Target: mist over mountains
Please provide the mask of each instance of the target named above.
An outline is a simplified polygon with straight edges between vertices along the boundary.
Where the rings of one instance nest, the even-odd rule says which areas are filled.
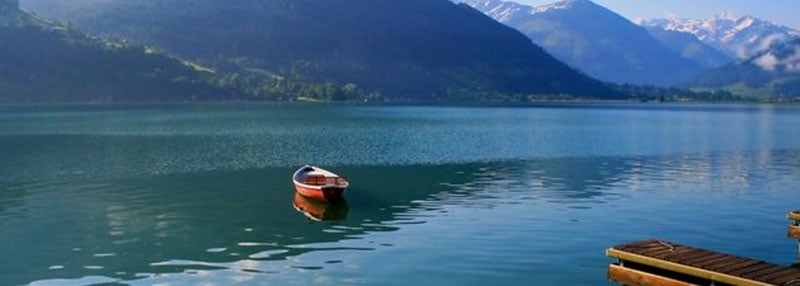
[[[774,44],[767,50],[761,52],[747,59],[705,72],[690,82],[688,86],[711,89],[724,89],[745,96],[761,98],[777,97],[782,98],[800,96],[800,38],[792,41]]]

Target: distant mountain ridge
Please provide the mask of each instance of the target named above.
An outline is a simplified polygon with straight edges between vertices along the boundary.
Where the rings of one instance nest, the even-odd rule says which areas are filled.
[[[0,46],[0,103],[17,103],[114,101],[115,102],[148,101],[218,100],[227,98],[229,94],[207,83],[209,73],[198,71],[179,60],[138,47],[103,41],[89,37],[69,27],[44,21],[19,9],[16,0],[0,0],[0,38],[3,42]]]
[[[511,2],[498,0],[459,0],[505,24],[518,30],[561,60],[597,78],[617,83],[668,85],[679,83],[702,71],[704,67],[690,58],[684,58],[679,52],[666,47],[644,29],[621,16],[588,0],[567,0],[537,7],[532,7]]]
[[[684,32],[669,30],[665,30],[658,27],[646,27],[649,33],[655,38],[660,41],[663,45],[679,54],[684,58],[691,60],[705,68],[715,68],[733,62],[733,58],[711,46],[702,42],[692,34]]]
[[[763,98],[788,97],[800,97],[800,38],[774,45],[769,49],[761,52],[748,59],[709,71],[699,76],[689,83],[690,86],[707,89],[724,89],[739,95]]]
[[[656,27],[664,30],[684,32],[692,34],[702,41],[735,58],[746,59],[755,55],[768,48],[773,44],[787,41],[800,36],[800,31],[784,26],[779,25],[751,16],[743,16],[739,17],[728,14],[722,14],[709,19],[699,19],[677,18],[642,20],[639,24],[649,27]]]
[[[326,83],[344,84],[368,91],[375,90],[391,97],[407,97],[414,100],[434,100],[453,97],[463,98],[486,97],[491,94],[522,95],[550,94],[602,98],[619,96],[602,83],[582,74],[559,62],[518,32],[497,23],[468,7],[454,4],[446,0],[341,0],[331,1],[309,0],[251,0],[229,1],[203,0],[104,0],[94,5],[72,7],[60,0],[26,0],[29,9],[73,24],[90,32],[163,48],[171,53],[212,64],[226,70],[248,70],[265,78],[256,80],[259,90],[281,89],[293,92],[292,81],[296,79]],[[59,11],[47,10],[52,5],[62,5]],[[311,93],[326,92],[324,87]]]

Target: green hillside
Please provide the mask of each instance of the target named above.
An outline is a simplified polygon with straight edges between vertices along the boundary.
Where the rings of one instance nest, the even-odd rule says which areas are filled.
[[[200,72],[176,59],[147,51],[143,48],[102,41],[88,37],[69,27],[45,22],[17,8],[16,1],[2,0],[0,4],[0,39],[4,40],[0,48],[0,102],[71,102],[112,101],[116,102],[147,101],[213,100],[230,98],[230,94],[209,85],[211,73]]]
[[[248,93],[257,98],[282,98],[299,96],[319,98],[361,99],[381,95],[383,99],[424,101],[451,100],[491,100],[524,99],[530,96],[562,96],[604,98],[618,98],[618,94],[599,82],[558,62],[520,33],[499,23],[464,5],[458,5],[446,0],[270,0],[217,1],[213,0],[106,0],[94,5],[71,5],[53,0],[31,0],[31,8],[41,14],[67,21],[92,33],[162,48],[171,54],[205,63],[231,74],[218,81],[219,85],[245,87]],[[54,2],[60,4],[58,11],[48,10]]]

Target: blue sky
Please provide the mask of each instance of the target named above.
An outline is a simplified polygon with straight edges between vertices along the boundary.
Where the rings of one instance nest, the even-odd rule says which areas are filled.
[[[639,17],[650,18],[662,18],[668,15],[690,18],[708,18],[723,12],[732,12],[738,15],[751,15],[800,30],[800,0],[795,0],[595,0],[593,1],[631,19]],[[557,2],[556,0],[511,0],[521,3],[531,5],[539,5]]]

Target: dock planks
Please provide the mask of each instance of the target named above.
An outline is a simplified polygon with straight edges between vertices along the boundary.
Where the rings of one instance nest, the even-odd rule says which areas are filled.
[[[685,277],[691,277],[692,279],[734,285],[761,285],[800,286],[800,269],[782,266],[758,260],[745,258],[677,244],[654,239],[619,245],[606,250],[607,256],[620,259],[620,265],[612,264],[609,268],[609,279],[628,285],[692,285],[693,281],[686,284],[677,284],[676,279],[671,279],[670,275]],[[645,268],[658,270],[668,274],[662,275],[656,275],[632,268],[626,269],[625,264],[641,265]],[[664,283],[652,283],[659,279],[666,279]],[[800,213],[797,214],[800,219]]]

